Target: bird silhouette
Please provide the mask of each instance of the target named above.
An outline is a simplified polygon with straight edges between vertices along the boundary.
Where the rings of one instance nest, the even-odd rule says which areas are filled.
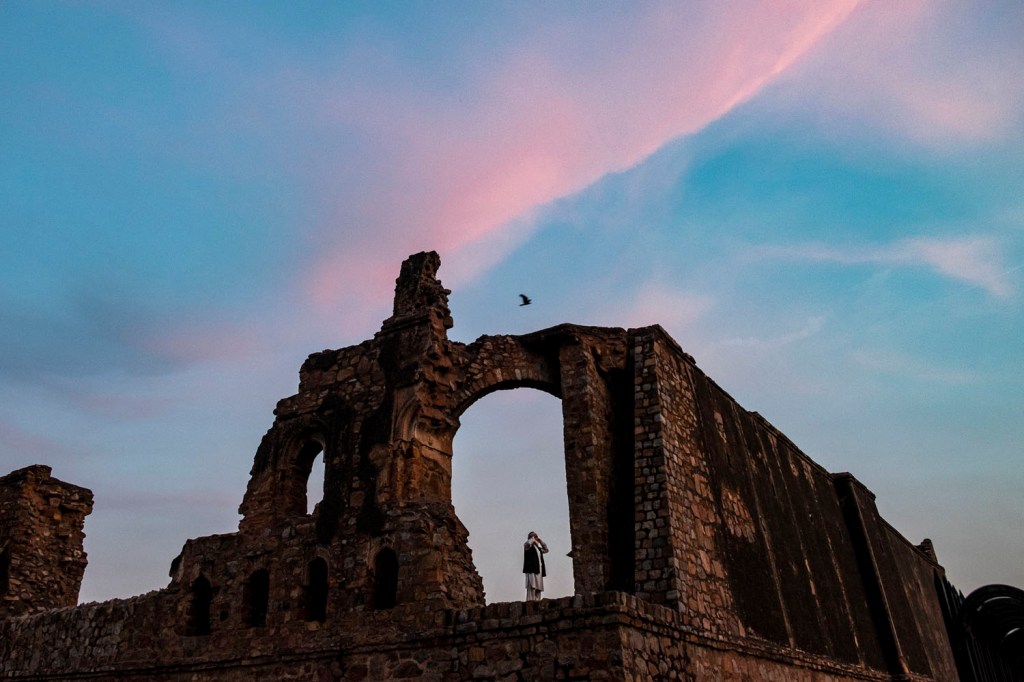
[[[531,299],[527,296],[524,294],[519,294],[519,295],[522,300],[522,301],[519,306],[524,306],[528,305],[532,303],[532,299]]]

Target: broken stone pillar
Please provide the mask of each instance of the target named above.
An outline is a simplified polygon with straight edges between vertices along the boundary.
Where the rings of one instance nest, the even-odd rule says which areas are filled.
[[[50,466],[34,465],[13,472],[0,479],[0,618],[77,605],[79,591],[87,560],[83,547],[85,518],[92,510],[93,495],[89,490],[60,481],[52,477]]]

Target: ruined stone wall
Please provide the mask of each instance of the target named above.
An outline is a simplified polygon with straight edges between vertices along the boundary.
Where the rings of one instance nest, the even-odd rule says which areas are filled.
[[[448,341],[447,291],[436,278],[439,257],[426,252],[406,260],[396,287],[395,308],[373,339],[351,347],[314,353],[302,365],[297,394],[278,402],[273,423],[255,453],[238,532],[189,540],[172,563],[168,588],[132,599],[46,611],[75,601],[63,593],[56,602],[32,595],[37,614],[0,619],[0,677],[15,679],[143,679],[502,680],[957,680],[933,584],[942,571],[931,552],[911,545],[879,517],[872,493],[850,476],[827,473],[756,413],[747,412],[701,371],[660,326],[631,330],[563,325],[521,336],[486,336],[469,345]],[[463,525],[451,505],[452,442],[464,410],[491,391],[532,387],[561,398],[576,597],[541,602],[486,605]],[[43,550],[72,558],[64,575],[82,577],[70,546],[81,543],[81,519],[91,502],[88,492],[48,479],[48,468],[0,485],[0,514],[24,504],[40,517],[18,512],[1,542],[22,542],[50,522],[70,544],[51,542]],[[305,483],[316,456],[325,459],[324,499],[308,512]],[[30,568],[35,580],[50,579],[42,565]]]
[[[104,681],[142,679],[169,682],[204,679],[238,682],[253,680],[309,680],[349,682],[401,679],[432,681],[545,681],[552,680],[653,682],[664,680],[769,680],[805,682],[838,682],[891,679],[888,675],[859,669],[793,650],[775,651],[709,637],[684,626],[678,613],[622,593],[604,593],[531,603],[501,603],[471,609],[446,611],[412,629],[396,613],[364,614],[335,623],[278,625],[244,638],[212,635],[200,638],[182,638],[162,627],[172,603],[161,593],[0,621],[0,677],[7,679],[62,680],[87,679]],[[11,647],[12,641],[35,643],[35,647]]]
[[[15,471],[0,479],[0,618],[76,604],[87,560],[83,547],[85,518],[92,510],[92,493],[87,489],[65,483],[52,477],[50,466],[36,465]]]
[[[937,623],[944,622],[942,603],[935,595],[945,580],[945,572],[937,561],[929,540],[915,546],[890,525],[882,519],[882,525],[899,572],[900,581],[893,581],[892,588],[903,587],[907,600],[907,611],[896,618],[905,618],[906,623],[912,623],[919,638],[928,668],[936,679],[953,679],[956,675],[956,665],[946,633],[936,627]]]
[[[877,632],[891,670],[932,674],[941,679],[955,675],[955,664],[949,642],[936,626],[943,618],[937,585],[944,582],[944,572],[937,562],[929,540],[918,546],[913,545],[881,518],[875,505],[874,495],[848,473],[835,476],[836,485],[851,531],[851,539],[855,547]]]
[[[794,649],[858,669],[955,680],[948,644],[941,644],[942,622],[935,591],[925,575],[940,568],[920,550],[905,541],[893,542],[891,529],[873,511],[854,520],[844,508],[833,476],[816,464],[760,416],[746,411],[710,379],[658,328],[637,331],[638,362],[657,371],[638,374],[638,433],[645,433],[654,480],[638,490],[638,525],[663,522],[662,547],[671,547],[667,568],[678,567],[676,590],[684,622],[703,631],[780,650]],[[638,570],[643,574],[648,554],[657,566],[659,548],[648,538],[651,547],[638,545]],[[663,460],[665,481],[657,481],[657,464]],[[660,485],[672,491],[650,500]],[[658,513],[659,505],[667,505],[667,514]],[[866,534],[868,541],[858,541],[857,534]]]

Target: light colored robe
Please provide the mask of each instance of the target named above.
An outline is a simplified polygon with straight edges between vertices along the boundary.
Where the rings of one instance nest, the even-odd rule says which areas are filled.
[[[524,573],[527,601],[541,600],[541,594],[544,589],[544,578],[541,572],[536,573]],[[538,566],[542,565],[541,557],[540,555],[549,551],[545,543],[542,542],[536,543],[528,541],[524,544],[524,550],[528,550],[532,548],[537,554],[537,560]]]

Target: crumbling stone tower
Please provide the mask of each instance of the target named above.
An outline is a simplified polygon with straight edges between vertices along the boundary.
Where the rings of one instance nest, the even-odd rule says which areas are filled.
[[[92,511],[92,491],[52,478],[50,466],[35,465],[15,471],[0,479],[0,618],[44,611],[55,608],[76,605],[83,575],[87,562],[83,546],[85,517]]]

